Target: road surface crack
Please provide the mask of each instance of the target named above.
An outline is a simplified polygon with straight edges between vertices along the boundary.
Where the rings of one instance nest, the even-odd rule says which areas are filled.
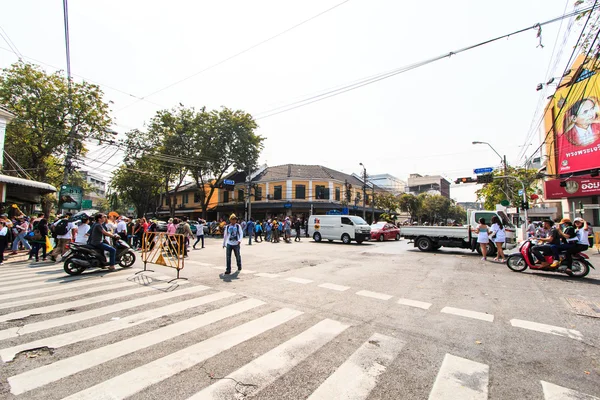
[[[236,392],[244,398],[249,395],[250,395],[252,390],[248,392],[245,391],[246,388],[250,388],[257,389],[258,385],[250,383],[245,383],[237,380],[231,377],[217,377],[211,372],[206,369],[205,364],[209,361],[205,361],[199,368],[203,371],[210,380],[230,380],[236,383],[235,384],[234,388]]]

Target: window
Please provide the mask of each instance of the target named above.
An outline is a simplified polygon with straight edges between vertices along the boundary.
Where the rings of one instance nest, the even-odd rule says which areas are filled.
[[[225,190],[223,192],[223,203],[225,203],[229,202],[229,191]]]
[[[295,199],[305,199],[306,197],[306,186],[304,185],[296,185],[295,188]]]
[[[189,200],[189,195],[190,194],[186,193],[182,195],[182,202],[183,204],[187,204]]]
[[[261,201],[262,199],[262,187],[256,187],[255,190],[255,201]]]
[[[340,201],[341,197],[341,191],[340,187],[336,187],[335,190],[335,199],[336,201]]]
[[[200,195],[197,191],[195,194],[194,192],[194,203],[199,203],[201,202]]]
[[[168,206],[170,205],[170,197],[166,196],[168,197],[165,197],[165,205]]]
[[[238,200],[239,202],[243,202],[244,200],[244,190],[242,189],[238,189],[238,193],[237,194]]]
[[[349,217],[342,217],[341,219],[341,223],[345,225],[353,225],[353,224]]]
[[[274,186],[274,199],[277,200],[281,200],[282,198],[282,186],[280,185],[278,186]]]
[[[327,187],[321,185],[317,185],[316,188],[316,199],[329,199],[329,188],[325,188]]]

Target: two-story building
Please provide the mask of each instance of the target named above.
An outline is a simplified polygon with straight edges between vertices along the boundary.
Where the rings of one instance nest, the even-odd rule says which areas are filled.
[[[354,176],[319,165],[308,165],[286,164],[278,166],[268,167],[264,166],[251,175],[250,184],[251,200],[248,206],[248,183],[247,174],[243,172],[234,172],[225,178],[235,182],[235,186],[229,190],[221,190],[216,211],[223,217],[232,212],[247,218],[249,209],[251,217],[261,220],[267,218],[288,216],[307,217],[311,214],[324,214],[328,212],[346,212],[350,214],[363,215],[363,181]],[[373,186],[367,182],[366,189],[366,207],[367,220],[371,221],[373,213],[376,219],[383,211],[372,207]],[[384,190],[375,186],[376,193]]]

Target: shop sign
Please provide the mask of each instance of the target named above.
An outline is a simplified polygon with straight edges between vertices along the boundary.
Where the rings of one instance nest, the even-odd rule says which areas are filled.
[[[600,195],[600,179],[589,177],[574,177],[567,179],[553,179],[544,182],[544,197],[547,199],[557,199],[575,197],[582,197]],[[566,181],[566,186],[563,187],[559,185],[562,181]]]

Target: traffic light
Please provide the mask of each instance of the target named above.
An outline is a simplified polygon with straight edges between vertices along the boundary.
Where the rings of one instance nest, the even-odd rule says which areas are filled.
[[[525,210],[528,210],[529,209],[529,205],[527,201],[522,201],[521,204],[521,208]]]
[[[478,175],[477,178],[477,183],[484,184],[493,182],[493,175],[491,174],[484,174],[482,175]]]
[[[464,177],[462,178],[458,178],[455,182],[456,184],[465,183],[473,183],[477,181],[471,177]]]

